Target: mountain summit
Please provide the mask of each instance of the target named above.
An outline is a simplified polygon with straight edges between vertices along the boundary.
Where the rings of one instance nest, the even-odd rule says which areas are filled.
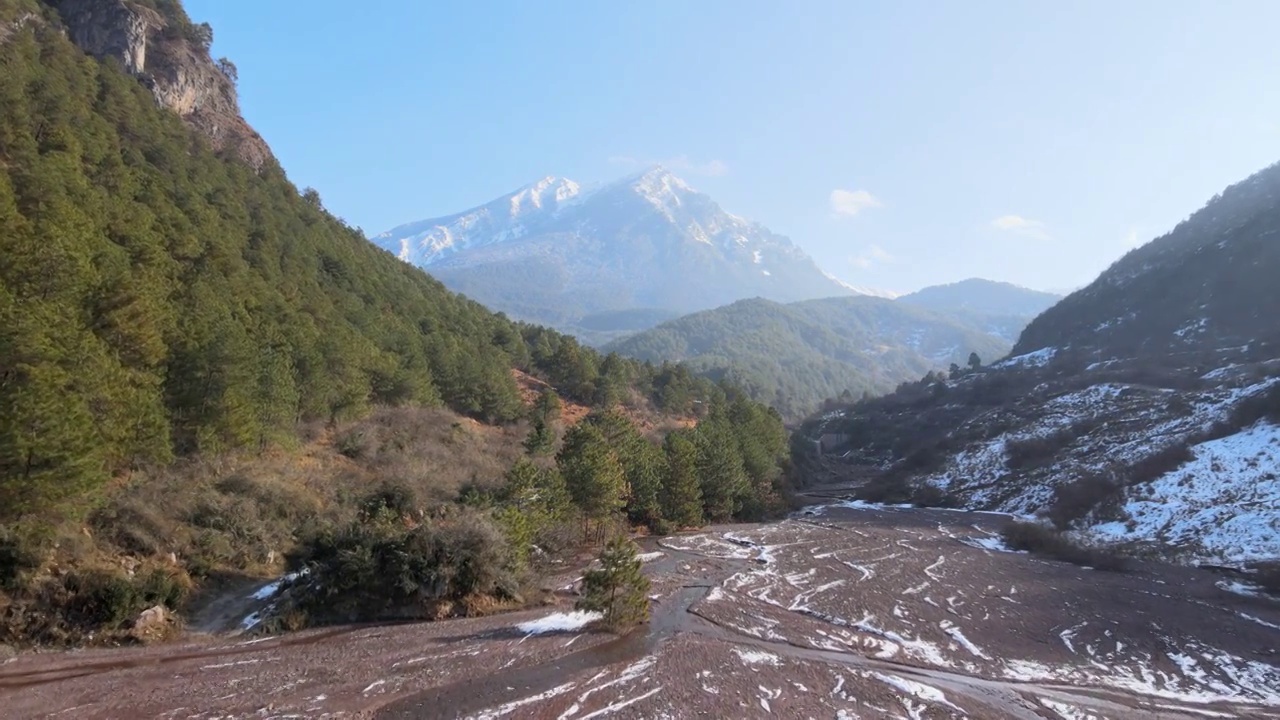
[[[749,297],[786,301],[855,294],[849,287],[824,274],[810,257],[785,238],[760,225],[726,212],[715,201],[660,166],[589,190],[571,180],[549,176],[490,202],[457,214],[403,225],[375,237],[374,242],[410,263],[426,268],[446,285],[492,307],[522,319],[551,323],[572,330],[588,325],[598,328],[600,314],[614,315],[620,311],[651,310],[656,318],[711,308]]]

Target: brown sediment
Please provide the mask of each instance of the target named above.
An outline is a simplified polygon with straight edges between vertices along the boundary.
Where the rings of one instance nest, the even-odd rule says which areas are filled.
[[[623,638],[588,631],[525,636],[514,625],[555,609],[445,622],[335,628],[234,645],[224,642],[21,657],[0,668],[5,717],[32,717],[72,710],[74,717],[442,717],[580,718],[598,712],[614,717],[845,717],[1104,718],[1280,718],[1280,667],[1269,651],[1280,644],[1280,602],[1226,593],[1214,573],[1160,564],[1136,563],[1128,573],[1104,573],[977,546],[993,537],[1004,520],[988,514],[898,509],[836,509],[772,525],[715,528],[702,533],[646,542],[665,556],[647,565],[655,598],[651,623]]]

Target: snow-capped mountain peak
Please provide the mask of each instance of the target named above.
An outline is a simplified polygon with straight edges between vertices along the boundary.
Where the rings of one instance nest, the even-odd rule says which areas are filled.
[[[514,218],[525,212],[540,210],[547,208],[556,208],[578,197],[581,191],[580,184],[568,179],[548,176],[509,195],[510,216]]]
[[[614,182],[585,188],[568,179],[550,176],[463,213],[401,226],[374,238],[374,242],[408,262],[423,267],[451,288],[520,319],[567,324],[574,319],[596,313],[645,308],[682,313],[709,308],[752,296],[787,301],[851,294],[851,289],[823,275],[809,256],[784,237],[725,211],[709,196],[694,189],[664,167],[656,166]]]
[[[566,178],[548,176],[488,203],[457,214],[403,225],[374,237],[373,241],[409,263],[426,267],[464,250],[516,240],[524,237],[535,228],[555,218],[561,211],[578,203],[584,197],[580,184]]]

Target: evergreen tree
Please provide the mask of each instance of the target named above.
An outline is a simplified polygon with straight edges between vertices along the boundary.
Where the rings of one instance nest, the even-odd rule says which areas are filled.
[[[642,524],[656,532],[663,532],[666,526],[661,498],[663,480],[666,473],[666,459],[661,448],[641,438],[625,469],[630,492],[627,507],[628,518],[634,523]]]
[[[698,424],[694,435],[698,454],[697,466],[703,500],[705,517],[710,521],[719,522],[730,520],[740,508],[743,499],[749,492],[750,488],[739,445],[730,425],[724,418],[715,417]]]
[[[584,538],[591,537],[591,523],[595,522],[597,534],[602,531],[604,524],[625,506],[626,477],[623,466],[599,429],[590,423],[583,422],[571,429],[566,436],[564,444],[557,457],[557,463],[571,498],[583,515]]]
[[[786,462],[789,446],[786,432],[780,417],[774,410],[765,408],[748,400],[744,395],[739,395],[728,408],[726,417],[736,439],[747,481],[745,490],[738,503],[736,514],[740,519],[759,520],[782,507],[778,489],[783,477],[782,465]]]
[[[584,421],[599,429],[608,447],[612,448],[623,467],[626,479],[627,516],[632,522],[645,525],[654,530],[662,527],[663,515],[659,497],[665,461],[660,449],[642,436],[633,421],[616,407],[605,411],[594,411]]]
[[[638,558],[635,544],[623,536],[616,536],[608,542],[598,559],[601,567],[588,570],[584,575],[582,588],[583,596],[576,604],[576,609],[603,614],[601,625],[620,634],[649,618],[649,603],[647,595],[650,585],[649,581],[642,572],[642,561]]]
[[[979,356],[976,352],[971,352],[971,353],[968,359],[968,365],[970,368],[975,370],[981,367],[982,362]]]
[[[533,410],[535,419],[539,419],[548,424],[559,420],[562,408],[562,402],[554,390],[548,386],[540,392],[534,404]]]
[[[665,518],[680,528],[698,527],[703,524],[703,504],[697,469],[698,453],[697,447],[689,438],[686,431],[670,433],[665,440],[666,471],[663,478],[662,499]]]
[[[532,456],[539,456],[549,454],[555,446],[555,433],[541,417],[536,417],[529,434],[523,444],[525,451]]]

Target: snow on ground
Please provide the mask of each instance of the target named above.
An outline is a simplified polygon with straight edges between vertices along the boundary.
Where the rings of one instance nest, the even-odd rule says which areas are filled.
[[[992,365],[993,368],[1016,367],[1042,367],[1048,364],[1056,355],[1059,350],[1055,347],[1047,347],[1036,351],[1022,355],[1008,358]]]
[[[867,674],[888,685],[901,693],[927,702],[946,706],[957,711],[964,712],[960,708],[948,701],[944,693],[933,687],[895,675],[889,675],[877,672],[872,672]]]
[[[673,550],[703,554],[714,558],[737,559],[748,559],[754,556],[754,550],[750,547],[737,543],[729,542],[717,536],[705,534],[668,537],[661,540],[659,545]]]
[[[1261,587],[1252,583],[1223,580],[1216,583],[1219,588],[1229,592],[1247,597],[1260,598],[1270,597],[1265,593]]]
[[[557,632],[568,632],[581,630],[591,623],[603,618],[602,613],[584,611],[554,613],[542,618],[518,624],[516,628],[529,635],[533,635]]]
[[[1035,416],[1020,418],[1009,431],[970,444],[951,457],[944,468],[922,480],[960,498],[967,507],[1001,511],[1020,516],[1034,516],[1048,508],[1059,485],[1084,476],[1116,472],[1208,429],[1228,417],[1241,401],[1269,390],[1280,378],[1272,378],[1250,384],[1227,385],[1200,391],[1182,391],[1104,382],[1052,398],[1035,407]],[[1268,426],[1197,447],[1201,459],[1151,485],[1129,490],[1127,510],[1139,516],[1131,524],[1111,523],[1101,528],[1099,540],[1172,542],[1193,553],[1203,550],[1203,557],[1239,561],[1280,554],[1280,482],[1272,475],[1280,460],[1276,428]],[[1009,468],[1010,448],[1021,441],[1049,438],[1053,456],[1029,468]],[[1187,497],[1185,505],[1167,506],[1176,497]],[[1205,531],[1204,548],[1190,546]]]
[[[763,651],[734,648],[734,653],[741,659],[744,664],[751,665],[759,665],[763,664],[775,666],[779,664],[779,658],[774,654]]]
[[[1130,521],[1105,523],[1092,529],[1096,536],[1107,541],[1152,540],[1189,549],[1197,556],[1224,562],[1240,563],[1280,557],[1280,426],[1262,422],[1235,434],[1194,446],[1195,459],[1150,483],[1134,488],[1123,509]]]
[[[981,549],[998,552],[1017,553],[1025,554],[1026,551],[1019,551],[1009,548],[1001,538],[993,536],[989,537],[970,538],[963,540],[964,543]]]

